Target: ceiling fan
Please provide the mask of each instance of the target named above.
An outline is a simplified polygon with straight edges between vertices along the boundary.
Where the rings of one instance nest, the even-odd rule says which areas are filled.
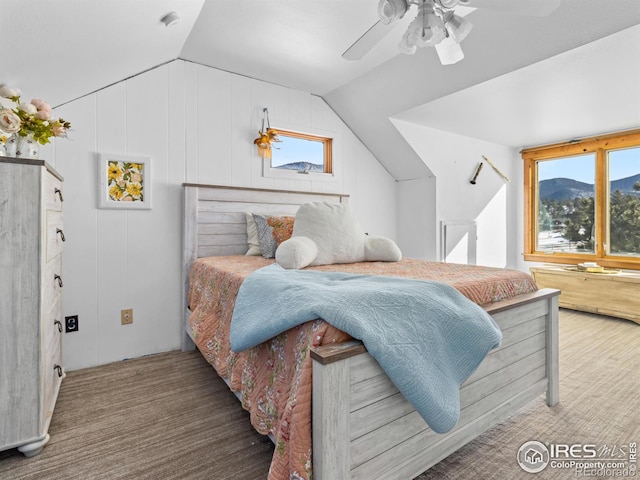
[[[414,5],[417,9],[417,15],[408,26],[398,46],[401,53],[412,54],[420,47],[434,46],[442,64],[447,65],[456,63],[465,57],[459,44],[471,30],[473,24],[464,16],[477,8],[483,8],[530,16],[547,16],[560,5],[561,0],[379,0],[378,9],[379,20],[342,54],[343,58],[350,60],[359,60],[389,33],[389,25],[403,18]]]

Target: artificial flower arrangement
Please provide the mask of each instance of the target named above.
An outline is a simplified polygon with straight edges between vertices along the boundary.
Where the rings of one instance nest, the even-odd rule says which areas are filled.
[[[280,139],[276,130],[269,128],[265,131],[259,131],[259,137],[254,140],[254,144],[257,145],[260,156],[267,158],[271,158],[271,154],[272,144],[275,142],[279,142],[283,141]]]
[[[259,136],[254,140],[254,144],[257,145],[259,155],[264,158],[272,159],[272,144],[275,142],[282,142],[278,135],[278,132],[270,127],[268,112],[268,108],[263,108],[263,117],[261,130],[258,132]],[[267,127],[265,130],[265,123]]]
[[[0,135],[3,145],[6,141],[8,136],[15,134],[21,137],[32,136],[34,141],[42,145],[49,143],[51,137],[65,137],[71,126],[70,122],[60,118],[51,120],[51,108],[46,101],[39,99],[34,99],[27,103],[20,100],[21,93],[16,89],[0,84],[0,97],[10,100],[16,106],[9,108],[0,103]]]

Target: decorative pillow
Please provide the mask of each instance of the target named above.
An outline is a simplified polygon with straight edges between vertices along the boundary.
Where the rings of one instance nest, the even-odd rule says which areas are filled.
[[[302,205],[296,214],[292,237],[277,248],[276,255],[276,261],[285,268],[303,268],[310,265],[322,265],[340,263],[352,263],[364,261],[399,261],[402,255],[398,247],[392,240],[382,237],[369,237],[365,233],[346,204],[337,204],[321,202],[315,202]]]
[[[291,238],[294,227],[295,217],[291,216],[267,216],[267,222],[272,228],[272,235],[276,242],[276,248],[283,242]]]
[[[301,205],[296,215],[296,222],[294,228],[294,236],[306,236],[316,243],[318,251],[317,256],[309,265],[322,265],[340,263],[351,263],[363,261],[365,257],[365,233],[347,205],[339,203],[315,202]]]
[[[258,234],[256,224],[252,214],[248,212],[245,212],[246,223],[247,225],[248,249],[245,255],[252,256],[256,256],[261,255],[261,252],[258,238]]]
[[[396,262],[401,260],[402,254],[398,246],[391,240],[385,237],[367,236],[365,243],[365,256],[367,261],[379,261]]]
[[[277,248],[275,256],[277,263],[286,268],[300,269],[310,264],[317,256],[318,250],[315,242],[309,238],[304,236],[297,236],[285,241]]]
[[[264,258],[274,258],[276,250],[280,243],[290,238],[293,230],[295,218],[290,216],[269,216],[253,214],[252,216],[256,226],[259,248]]]

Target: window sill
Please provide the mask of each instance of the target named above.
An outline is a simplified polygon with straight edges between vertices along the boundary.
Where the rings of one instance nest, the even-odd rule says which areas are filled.
[[[297,170],[293,170],[276,168],[271,168],[270,161],[267,157],[263,161],[263,177],[268,178],[278,178],[282,179],[284,178],[292,180],[310,180],[324,182],[335,182],[336,178],[334,173],[312,172],[303,173]]]
[[[601,266],[609,268],[614,268],[634,270],[640,270],[640,258],[632,258],[610,257],[604,258],[593,255],[557,254],[530,253],[523,255],[525,261],[548,263],[567,264],[571,264],[575,265],[584,262],[596,262]]]

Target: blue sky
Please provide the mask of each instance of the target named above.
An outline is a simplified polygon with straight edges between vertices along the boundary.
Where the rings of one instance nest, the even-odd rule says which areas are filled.
[[[555,178],[569,178],[590,184],[594,184],[595,168],[595,154],[587,154],[564,159],[539,163],[538,170],[539,180],[543,180]],[[640,147],[610,151],[610,180],[616,180],[629,177],[640,173]]]
[[[290,163],[297,162],[309,162],[322,165],[324,162],[323,142],[313,141],[280,135],[280,139],[284,142],[272,144],[276,147],[272,150],[272,166],[276,167]]]

